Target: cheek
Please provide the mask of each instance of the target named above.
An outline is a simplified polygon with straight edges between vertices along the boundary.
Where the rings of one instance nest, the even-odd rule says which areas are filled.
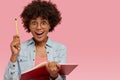
[[[49,32],[50,28],[49,26],[46,30],[47,34]]]
[[[34,30],[31,30],[30,28],[30,33],[33,35],[34,34]]]
[[[47,34],[50,30],[50,27],[47,31]]]
[[[32,32],[32,30],[29,26],[29,31]]]
[[[46,30],[45,33],[47,35],[49,31],[50,30]]]

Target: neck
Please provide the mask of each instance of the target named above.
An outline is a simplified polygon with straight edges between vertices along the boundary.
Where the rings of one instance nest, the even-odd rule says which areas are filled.
[[[48,39],[47,37],[45,40],[38,42],[40,41],[35,41],[35,46],[38,47],[45,47],[46,43]]]

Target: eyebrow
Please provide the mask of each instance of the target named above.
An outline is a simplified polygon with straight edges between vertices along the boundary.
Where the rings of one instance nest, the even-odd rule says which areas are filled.
[[[40,19],[43,21],[49,21],[46,19]],[[38,20],[36,19],[31,19],[31,21],[34,20]]]

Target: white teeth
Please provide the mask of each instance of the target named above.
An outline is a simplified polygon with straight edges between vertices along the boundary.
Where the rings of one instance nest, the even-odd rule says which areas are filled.
[[[44,32],[36,32],[36,34],[42,34]]]
[[[41,34],[43,32],[38,32],[36,33]]]

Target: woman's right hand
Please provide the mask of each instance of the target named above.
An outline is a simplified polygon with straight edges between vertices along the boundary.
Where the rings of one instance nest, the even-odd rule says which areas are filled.
[[[13,40],[10,45],[11,50],[12,54],[10,59],[12,62],[16,62],[18,54],[19,54],[20,48],[20,37],[18,35],[14,35],[16,36],[13,36]]]

